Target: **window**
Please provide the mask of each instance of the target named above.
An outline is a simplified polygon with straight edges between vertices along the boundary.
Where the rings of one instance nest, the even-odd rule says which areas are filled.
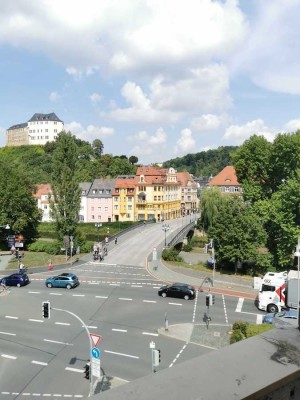
[[[57,133],[57,129],[54,129],[54,133]]]
[[[45,129],[45,132],[48,132],[48,129]]]
[[[102,211],[102,207],[98,207],[98,212],[101,212]]]
[[[103,189],[99,189],[99,194],[103,194]]]
[[[97,192],[96,188],[95,190],[94,188],[92,191],[92,194],[96,194]]]
[[[132,202],[132,197],[130,195],[128,198],[128,202]]]
[[[111,190],[110,189],[106,189],[106,192],[104,193],[109,194],[111,193]]]
[[[130,218],[130,214],[128,212],[126,215],[127,218]]]
[[[118,205],[114,205],[114,210],[118,210]]]
[[[81,194],[84,195],[86,194],[86,191],[84,190],[82,190]]]
[[[94,220],[95,218],[94,214],[93,216],[92,214],[91,219]]]
[[[128,210],[132,210],[132,205],[128,205]]]
[[[108,211],[108,207],[105,207],[105,211],[107,212]]]
[[[119,193],[119,189],[117,187],[115,190],[116,193]]]
[[[94,211],[94,207],[91,207],[91,211]]]
[[[119,198],[118,197],[114,197],[114,201],[117,202],[119,201]]]

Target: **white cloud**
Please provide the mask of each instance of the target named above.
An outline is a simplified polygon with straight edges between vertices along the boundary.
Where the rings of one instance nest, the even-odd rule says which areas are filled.
[[[133,142],[136,144],[131,148],[130,153],[138,156],[156,154],[163,154],[164,149],[166,146],[167,140],[167,136],[165,132],[162,128],[159,128],[153,135],[149,135],[146,131],[140,131],[133,135],[128,136],[127,139],[129,142]]]
[[[79,122],[74,121],[73,122],[65,124],[65,130],[70,132],[78,137],[83,140],[91,142],[96,139],[101,139],[110,136],[114,134],[114,130],[113,128],[105,127],[101,127],[92,125],[88,125],[85,129]]]
[[[294,131],[300,130],[300,119],[294,119],[289,121],[284,125],[283,130],[286,132],[296,132]]]
[[[214,131],[219,129],[227,125],[230,118],[229,116],[224,114],[220,115],[208,114],[204,114],[204,115],[192,119],[191,124],[191,129],[194,130],[201,132],[210,131]]]
[[[260,1],[256,2],[256,14],[252,20],[248,39],[244,41],[244,45],[241,51],[237,53],[232,66],[234,71],[244,74],[249,74],[255,84],[268,90],[293,94],[300,94],[300,78],[299,74],[300,64],[300,43],[298,39],[300,35],[300,26],[299,22],[300,6],[300,0],[291,0],[283,2],[282,0],[273,0],[271,1]]]
[[[102,96],[101,95],[97,93],[94,93],[90,95],[90,99],[93,104],[97,104],[97,103],[101,102],[102,98]]]
[[[263,136],[269,141],[273,141],[275,135],[273,131],[265,125],[263,119],[257,119],[247,123],[243,125],[232,125],[227,128],[222,138],[225,141],[229,141],[233,145],[240,145],[251,136],[255,134]]]
[[[49,100],[52,102],[54,102],[58,101],[61,97],[62,96],[58,94],[58,93],[54,91],[52,92],[51,92],[49,96]]]
[[[194,66],[215,58],[225,58],[235,50],[242,42],[248,27],[236,0],[229,0],[223,3],[210,0],[163,0],[153,0],[149,1],[131,0],[116,1],[112,0],[89,0],[72,2],[68,0],[50,0],[39,0],[38,4],[30,0],[20,0],[12,5],[7,2],[0,2],[0,42],[33,51],[42,52],[67,68],[67,72],[79,79],[82,73],[91,74],[100,67],[110,71],[116,71],[138,69],[142,71],[151,71],[159,65],[171,67],[176,73],[187,65]]]
[[[110,118],[117,120],[130,122],[133,121],[138,121],[146,123],[158,123],[169,122],[173,123],[179,120],[184,114],[188,114],[193,112],[218,111],[222,111],[230,107],[232,103],[229,93],[229,85],[227,72],[225,66],[215,64],[205,67],[189,71],[184,79],[179,79],[175,81],[167,79],[162,75],[155,77],[150,85],[148,94],[145,93],[141,87],[132,81],[128,81],[123,87],[121,93],[125,100],[131,106],[122,108],[115,109],[109,113]]]
[[[181,131],[179,139],[178,139],[174,148],[174,153],[177,154],[185,154],[189,152],[195,152],[195,146],[196,142],[190,129],[186,128]]]

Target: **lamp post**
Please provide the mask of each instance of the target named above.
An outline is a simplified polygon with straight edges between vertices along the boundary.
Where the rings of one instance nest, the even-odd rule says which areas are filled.
[[[167,247],[167,243],[166,239],[167,235],[167,232],[170,228],[169,224],[165,223],[163,223],[162,228],[163,232],[164,230],[165,236],[165,248]]]
[[[102,223],[95,223],[95,227],[97,228],[97,236],[98,240],[97,240],[99,244],[99,230],[102,226]]]
[[[297,285],[297,315],[298,325],[298,329],[300,328],[299,313],[299,304],[300,296],[299,298],[300,292],[299,281],[300,277],[299,273],[300,261],[300,236],[298,239],[298,243],[296,247],[296,252],[295,250],[294,256],[297,257],[298,260],[297,265],[297,273],[298,271],[297,278],[298,278]]]
[[[10,229],[10,225],[8,224],[4,224],[6,225],[1,226],[1,228],[8,230]]]

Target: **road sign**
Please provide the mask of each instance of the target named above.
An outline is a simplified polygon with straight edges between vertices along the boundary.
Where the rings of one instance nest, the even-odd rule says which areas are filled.
[[[152,260],[155,261],[157,260],[157,251],[155,247],[154,246],[152,256]]]
[[[92,375],[100,379],[101,377],[101,372],[100,359],[92,358],[91,367],[92,365]]]
[[[100,357],[100,350],[98,348],[94,347],[93,349],[92,347],[91,353],[92,357],[96,359],[99,359]]]
[[[102,337],[102,336],[94,334],[90,334],[90,337],[95,348],[100,341]]]

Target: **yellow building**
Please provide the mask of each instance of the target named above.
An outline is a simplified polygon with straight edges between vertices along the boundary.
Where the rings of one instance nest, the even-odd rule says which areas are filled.
[[[135,221],[135,176],[123,176],[125,177],[120,177],[116,180],[115,187],[112,194],[112,211],[113,221],[118,221],[122,222],[127,221]]]
[[[181,201],[181,187],[177,180],[176,171],[172,168],[167,169],[151,166],[146,166],[144,167],[138,167],[135,179],[136,191],[135,200],[136,198],[135,220],[151,220],[155,219],[158,221],[177,218],[180,217]]]

